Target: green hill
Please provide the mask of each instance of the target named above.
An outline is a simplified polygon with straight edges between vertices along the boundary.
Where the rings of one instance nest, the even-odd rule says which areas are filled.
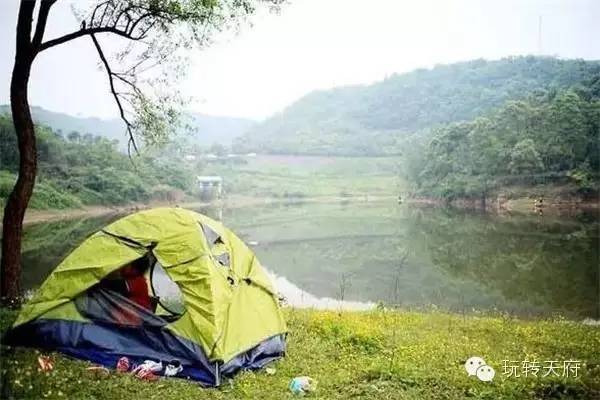
[[[132,160],[117,150],[116,143],[103,137],[89,134],[64,136],[42,125],[38,125],[36,129],[38,169],[34,191],[29,207],[35,209],[62,209],[93,205],[114,205],[138,202],[173,200],[178,201],[186,196],[194,193],[195,187],[194,181],[199,167],[194,163],[186,162],[176,148],[168,147],[153,151],[149,150]],[[0,207],[2,207],[13,187],[19,163],[19,155],[17,149],[17,140],[12,121],[7,115],[0,115]]]
[[[432,128],[444,124],[473,119],[501,106],[508,100],[524,99],[536,90],[561,89],[590,78],[600,71],[600,61],[562,60],[556,58],[527,56],[506,58],[498,61],[478,60],[438,66],[431,69],[420,69],[404,74],[394,75],[380,82],[366,86],[351,86],[310,93],[279,113],[253,128],[235,142],[236,151],[293,154],[379,155],[400,153],[400,139],[407,134]]]
[[[41,107],[31,106],[33,119],[36,124],[49,126],[55,131],[61,133],[65,136],[74,131],[82,135],[88,134],[118,141],[120,149],[125,149],[127,140],[124,125],[120,119],[103,119],[95,117],[78,117],[63,113],[50,111]],[[188,122],[192,129],[192,138],[198,145],[207,146],[217,143],[227,146],[231,145],[233,139],[243,134],[256,123],[252,120],[241,118],[231,117],[213,116],[196,113],[190,113]],[[0,105],[0,114],[10,114],[10,107],[6,105]]]
[[[417,194],[451,199],[487,197],[499,188],[506,192],[507,187],[518,186],[529,188],[546,185],[570,187],[569,191],[589,197],[598,195],[600,178],[600,153],[598,140],[600,136],[600,71],[595,76],[564,89],[537,92],[522,100],[508,101],[503,106],[483,117],[458,123],[448,124],[433,130],[430,135],[413,137],[406,141],[405,146],[409,151],[403,161],[404,178],[413,183],[413,188]]]

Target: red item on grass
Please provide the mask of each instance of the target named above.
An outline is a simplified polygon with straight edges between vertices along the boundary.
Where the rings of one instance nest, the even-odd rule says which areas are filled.
[[[116,366],[116,370],[120,372],[126,372],[129,370],[130,366],[130,362],[128,358],[126,357],[121,357],[118,361]]]
[[[43,355],[38,357],[38,363],[40,367],[41,371],[47,372],[53,370],[54,365],[52,361],[49,356],[43,356]]]
[[[159,377],[152,372],[149,368],[142,368],[137,372],[135,376],[140,379],[142,380],[151,381],[155,381],[159,379]]]

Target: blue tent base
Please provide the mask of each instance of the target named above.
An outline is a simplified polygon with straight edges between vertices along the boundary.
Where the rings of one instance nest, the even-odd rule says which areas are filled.
[[[178,337],[166,328],[157,326],[127,327],[98,323],[48,319],[38,319],[9,331],[3,340],[6,345],[32,347],[61,352],[72,357],[93,362],[109,368],[115,368],[119,357],[128,357],[131,363],[140,364],[145,360],[162,361],[164,365],[174,360],[178,360],[184,368],[176,377],[194,380],[206,386],[219,386],[223,377],[231,377],[241,370],[248,369],[252,370],[261,368],[285,354],[285,335],[275,335],[224,364],[209,361],[201,347],[185,339]]]

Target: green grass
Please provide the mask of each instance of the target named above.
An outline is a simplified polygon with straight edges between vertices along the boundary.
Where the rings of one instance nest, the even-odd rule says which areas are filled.
[[[230,193],[259,197],[312,197],[327,196],[344,197],[374,195],[397,195],[403,185],[398,176],[398,159],[394,157],[344,157],[310,156],[268,155],[257,155],[259,156],[246,158],[244,163],[227,162],[223,163],[216,162],[207,164],[202,173],[208,175],[219,175],[224,177],[225,190]]]
[[[276,374],[272,376],[261,371],[241,373],[217,389],[204,389],[193,383],[178,379],[165,379],[152,383],[141,382],[132,377],[111,372],[108,377],[100,377],[86,371],[87,363],[52,354],[56,366],[50,374],[37,371],[37,350],[2,348],[3,395],[8,398],[25,399],[60,398],[71,399],[117,399],[126,398],[153,399],[280,399],[293,398],[286,386],[294,376],[307,375],[318,380],[318,390],[309,397],[324,399],[366,398],[371,399],[548,399],[552,398],[591,399],[600,396],[600,329],[562,320],[519,320],[508,317],[466,316],[434,312],[425,313],[380,311],[343,313],[320,311],[287,309],[286,314],[290,330],[288,356],[275,364]],[[546,377],[506,378],[502,372],[503,359],[518,360],[581,360],[582,364],[579,378]],[[472,355],[482,356],[496,371],[494,382],[486,383],[467,376],[462,364]],[[14,313],[2,312],[2,327],[4,331],[14,317]]]

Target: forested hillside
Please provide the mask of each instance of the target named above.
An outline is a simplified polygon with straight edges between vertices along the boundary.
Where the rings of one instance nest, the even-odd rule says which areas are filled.
[[[411,149],[404,158],[404,170],[407,180],[413,183],[417,194],[451,199],[487,196],[488,192],[498,188],[514,185],[531,186],[541,184],[571,184],[580,195],[597,195],[600,169],[600,72],[592,78],[566,89],[535,92],[524,100],[509,101],[504,106],[488,116],[444,126],[423,137],[414,136],[405,142],[405,148]]]
[[[30,207],[35,208],[71,208],[86,205],[108,205],[151,200],[177,200],[194,190],[194,179],[197,172],[194,164],[183,163],[181,155],[176,157],[176,149],[169,148],[154,152],[147,149],[141,157],[135,157],[133,163],[124,153],[117,151],[117,143],[106,138],[73,131],[66,135],[62,135],[43,126],[38,125],[36,130],[39,168],[39,172]],[[4,203],[14,184],[19,161],[13,124],[8,116],[0,114],[0,206]]]
[[[118,141],[118,148],[122,150],[126,148],[127,139],[123,122],[119,119],[103,119],[95,117],[77,117],[62,113],[50,111],[40,107],[33,106],[31,109],[33,118],[35,123],[52,127],[56,132],[65,136],[72,132],[76,132],[82,135],[88,134]],[[184,117],[184,122],[190,129],[179,133],[187,135],[197,145],[208,147],[216,143],[221,145],[230,146],[234,138],[241,136],[256,123],[248,119],[231,117],[213,116],[196,113],[191,113]],[[10,114],[10,107],[6,105],[0,105],[0,114]]]
[[[382,159],[387,169],[369,175],[376,158],[361,158],[355,162],[337,157],[288,159],[282,156],[265,162],[265,157],[206,160],[201,154],[214,150],[196,136],[178,136],[164,149],[147,150],[133,163],[120,151],[115,132],[123,137],[117,120],[84,119],[33,108],[35,119],[48,122],[53,130],[38,124],[40,174],[31,206],[41,208],[60,208],[94,204],[112,204],[180,196],[194,190],[193,176],[203,173],[225,176],[227,192],[271,196],[348,195],[356,193],[379,193],[383,184],[386,190],[411,191],[416,195],[449,199],[484,197],[494,190],[513,185],[528,187],[540,184],[567,185],[580,194],[598,194],[600,115],[600,62],[528,57],[518,57],[493,62],[474,61],[438,67],[395,76],[371,86],[342,88],[310,94],[242,137],[234,147],[235,152],[266,152],[296,154],[368,156],[399,155]],[[17,168],[16,136],[8,116],[0,117],[0,201],[9,194]],[[226,142],[248,128],[253,123],[243,119],[195,117],[193,124],[200,132],[223,135],[219,141]],[[325,173],[335,159],[344,159],[344,173]],[[296,164],[312,163],[321,162],[316,169],[296,168]],[[321,186],[311,185],[317,175]],[[229,149],[219,144],[223,156]],[[402,181],[402,190],[396,183]]]
[[[521,100],[540,90],[559,90],[589,79],[600,72],[600,62],[527,56],[507,58],[497,61],[478,60],[440,66],[430,69],[420,69],[406,74],[394,75],[378,83],[368,86],[352,86],[311,93],[296,102],[280,113],[260,124],[236,141],[236,150],[293,154],[381,155],[403,153],[401,146],[404,137],[408,134],[420,131],[426,131],[444,124],[468,120],[488,114],[509,100]]]

